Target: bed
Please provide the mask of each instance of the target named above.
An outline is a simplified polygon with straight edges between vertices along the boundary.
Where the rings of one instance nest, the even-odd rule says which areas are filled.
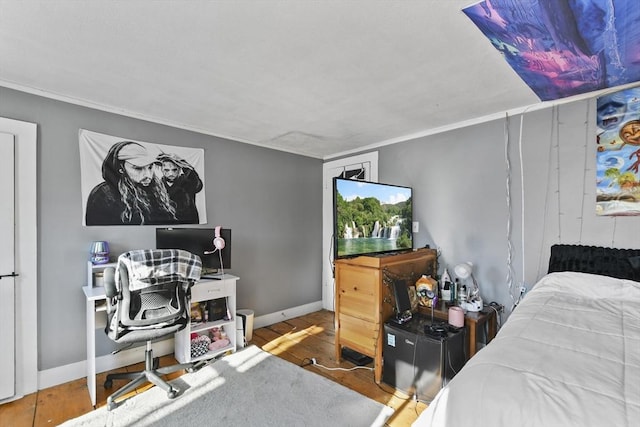
[[[413,427],[498,426],[625,426],[640,425],[640,251],[573,245],[554,245],[551,250],[548,274],[539,280],[513,312],[493,341],[475,355],[436,397],[414,423]]]

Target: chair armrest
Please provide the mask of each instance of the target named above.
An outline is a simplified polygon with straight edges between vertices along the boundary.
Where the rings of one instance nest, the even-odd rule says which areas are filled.
[[[117,297],[118,293],[115,282],[115,268],[111,267],[105,268],[103,273],[104,275],[104,283],[105,293],[108,298],[112,298]]]

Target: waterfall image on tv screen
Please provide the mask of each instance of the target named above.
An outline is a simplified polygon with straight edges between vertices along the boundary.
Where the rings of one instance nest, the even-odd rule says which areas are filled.
[[[334,254],[336,258],[376,253],[392,252],[412,249],[413,242],[412,227],[412,188],[408,187],[339,178],[334,178]]]

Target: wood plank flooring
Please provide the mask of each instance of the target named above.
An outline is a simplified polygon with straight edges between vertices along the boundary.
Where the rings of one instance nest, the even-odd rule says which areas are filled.
[[[274,355],[300,366],[307,359],[315,358],[318,364],[330,367],[352,368],[355,366],[346,360],[337,365],[334,355],[334,312],[323,310],[254,330],[251,343]],[[93,410],[86,386],[86,378],[77,380],[39,391],[16,401],[0,405],[0,427],[35,427],[54,426]],[[374,382],[373,371],[367,369],[343,370],[327,370],[317,366],[308,365],[304,368],[341,384],[372,399],[396,409],[387,425],[391,427],[409,426],[426,407],[424,403],[419,402],[383,383],[378,385]],[[105,405],[109,390],[105,390],[102,385],[108,372],[97,375],[97,407]],[[129,366],[115,371],[133,371],[143,369],[143,364]],[[175,362],[172,356],[166,356],[161,359],[161,367]],[[125,383],[120,381],[113,384],[115,390]],[[145,386],[135,392],[142,392],[151,386]],[[171,378],[181,375],[177,373],[170,376]]]

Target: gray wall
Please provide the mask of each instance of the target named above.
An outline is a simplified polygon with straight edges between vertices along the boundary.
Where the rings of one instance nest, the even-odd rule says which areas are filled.
[[[512,305],[507,277],[510,240],[512,251],[512,285],[515,292],[523,282],[529,289],[546,271],[550,248],[553,243],[586,244],[630,248],[640,248],[640,216],[618,217],[595,216],[595,99],[527,113],[524,118],[520,143],[520,115],[508,119],[510,173],[511,213],[507,206],[507,164],[505,160],[505,120],[498,120],[380,148],[379,182],[413,186],[414,190],[414,221],[419,221],[421,227],[413,246],[420,247],[428,244],[441,249],[440,273],[445,265],[451,267],[460,262],[472,260],[485,302],[500,301],[509,311]],[[521,197],[521,170],[524,175],[525,232],[522,240]],[[520,166],[520,145],[522,149],[522,170]],[[508,240],[508,224],[512,226]]]
[[[0,116],[38,123],[38,213],[39,275],[37,308],[39,331],[39,371],[86,360],[85,327],[85,300],[81,288],[85,283],[89,244],[94,240],[109,240],[113,253],[155,246],[155,226],[82,227],[82,217],[78,132],[80,128],[143,141],[205,149],[205,172],[208,227],[219,225],[232,229],[232,273],[240,277],[238,284],[238,307],[253,309],[258,316],[321,300],[322,164],[320,160],[271,150],[73,105],[0,87]],[[106,354],[114,346],[98,332],[98,355]]]
[[[38,227],[39,231],[39,370],[85,360],[84,301],[82,292],[89,241],[100,239],[110,240],[115,252],[154,245],[154,227],[82,227],[77,129],[81,128],[151,142],[205,148],[209,226],[220,224],[233,229],[233,273],[241,277],[238,293],[239,306],[255,309],[257,316],[321,300],[321,196],[322,169],[320,160],[297,156],[106,113],[0,88],[0,116],[39,123]],[[379,181],[413,186],[415,199],[414,220],[421,222],[414,246],[430,245],[441,249],[440,266],[451,266],[462,261],[473,261],[485,301],[497,300],[510,309],[507,261],[511,242],[513,263],[512,284],[518,287],[522,281],[530,287],[545,272],[550,246],[554,243],[576,243],[638,248],[640,243],[640,217],[596,217],[595,212],[595,100],[577,102],[525,114],[522,135],[525,217],[523,258],[519,152],[520,115],[508,119],[510,173],[511,213],[506,203],[505,120],[498,120],[380,148]],[[100,354],[105,354],[111,343],[103,342]],[[512,225],[509,240],[506,225]]]

